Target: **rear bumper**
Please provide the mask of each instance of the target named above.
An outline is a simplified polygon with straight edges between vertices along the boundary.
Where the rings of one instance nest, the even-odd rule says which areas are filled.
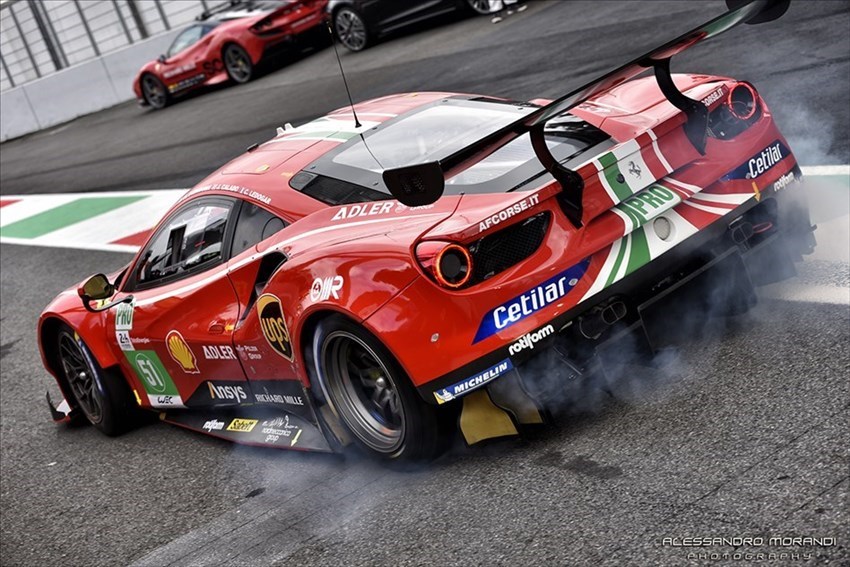
[[[688,320],[694,312],[705,316],[743,313],[757,302],[754,287],[783,280],[797,274],[793,263],[814,250],[815,242],[804,193],[797,187],[789,187],[760,201],[752,199],[651,262],[587,300],[509,343],[451,372],[416,388],[424,400],[441,405],[483,387],[490,389],[503,377],[513,375],[536,401],[546,397],[548,392],[597,369],[603,353],[625,328],[641,339],[638,349],[651,356],[653,352],[674,342],[684,332],[674,323]],[[769,229],[764,229],[763,219],[770,215],[774,218]],[[546,375],[545,384],[533,383],[542,375]],[[761,232],[752,231],[756,224]]]

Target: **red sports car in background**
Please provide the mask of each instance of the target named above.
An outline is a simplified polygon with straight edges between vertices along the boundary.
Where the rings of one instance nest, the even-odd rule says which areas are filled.
[[[143,66],[134,81],[134,92],[141,105],[159,109],[164,107],[175,97],[203,85],[212,85],[231,80],[237,83],[247,83],[254,75],[255,66],[266,56],[291,44],[309,32],[314,31],[324,22],[327,0],[266,0],[245,2],[231,1],[213,8],[198,17],[198,23],[191,25],[177,36],[165,54]]]

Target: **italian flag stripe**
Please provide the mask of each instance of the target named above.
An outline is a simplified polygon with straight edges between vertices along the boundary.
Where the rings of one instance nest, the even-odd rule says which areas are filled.
[[[641,153],[644,162],[652,175],[652,178],[657,180],[672,172],[664,166],[656,152],[657,150],[657,145],[647,132],[638,137],[637,139],[641,147]]]
[[[610,286],[615,280],[618,272],[625,256],[628,242],[628,236],[625,236],[619,244],[617,255],[608,278],[604,287]]]
[[[663,169],[666,173],[670,173],[674,170],[662,152],[659,146],[657,137],[652,129],[646,131],[652,141],[651,143],[653,150],[654,155],[658,160]]]
[[[626,270],[626,274],[630,274],[645,264],[649,262],[650,257],[646,234],[643,227],[631,233],[631,248],[628,263]]]
[[[619,182],[617,177],[624,178],[619,168],[619,162],[615,155],[611,152],[607,152],[598,158],[598,161],[603,168],[601,172],[605,179],[604,180],[614,193],[620,202],[632,194],[632,189],[624,182]]]

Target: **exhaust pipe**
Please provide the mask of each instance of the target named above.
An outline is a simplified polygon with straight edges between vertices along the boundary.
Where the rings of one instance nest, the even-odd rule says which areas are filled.
[[[596,307],[587,315],[581,317],[579,321],[579,328],[582,335],[588,339],[597,339],[608,328],[624,318],[627,313],[627,308],[624,302],[616,300],[606,305]]]

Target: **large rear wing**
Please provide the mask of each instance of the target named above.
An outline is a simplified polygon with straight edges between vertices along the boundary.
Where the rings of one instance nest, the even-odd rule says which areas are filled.
[[[576,226],[581,225],[584,182],[582,176],[558,162],[549,151],[544,135],[545,123],[586,101],[652,68],[658,85],[668,101],[688,116],[684,126],[685,134],[697,151],[704,154],[708,128],[708,112],[705,105],[684,95],[674,84],[670,71],[671,57],[743,23],[756,24],[772,21],[782,16],[790,6],[790,0],[726,0],[729,11],[690,31],[603,75],[440,161],[408,166],[384,171],[383,180],[392,195],[407,206],[418,206],[433,203],[442,195],[446,179],[483,159],[501,147],[520,136],[529,133],[534,151],[539,161],[562,186],[561,202],[565,213]]]

